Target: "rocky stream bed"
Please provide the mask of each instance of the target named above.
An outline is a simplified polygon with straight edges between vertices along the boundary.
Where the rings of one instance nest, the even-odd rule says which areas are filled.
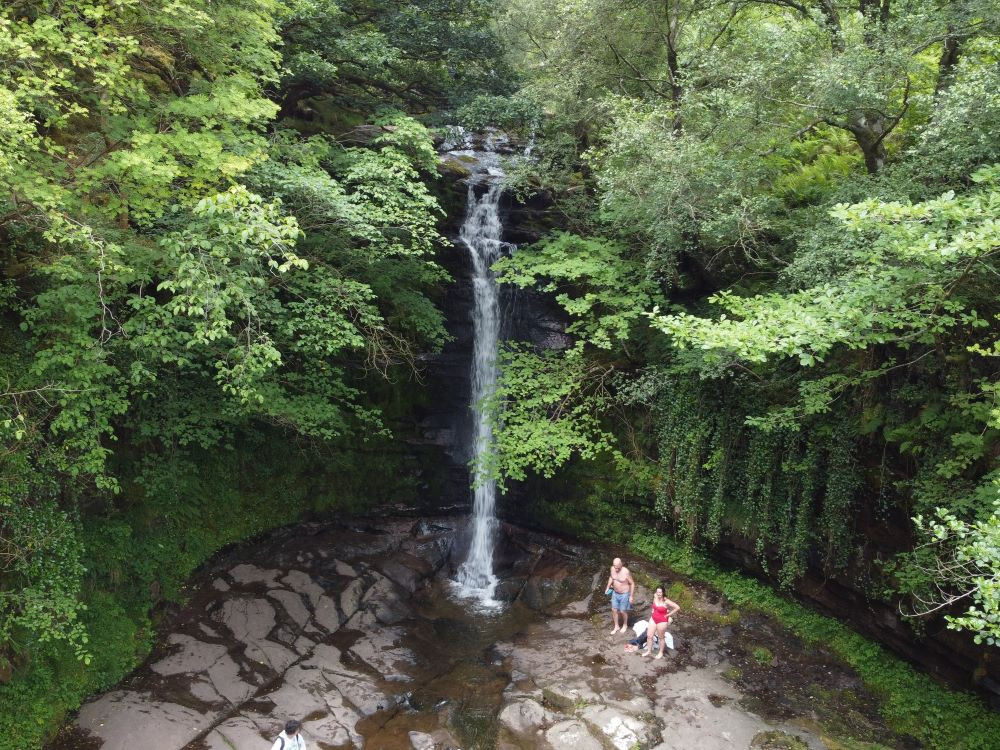
[[[647,615],[648,585],[664,579],[684,608],[672,627],[676,648],[659,662],[622,651],[627,636],[609,634],[608,600],[601,592],[612,552],[504,525],[498,567],[505,607],[486,611],[453,598],[450,581],[465,519],[440,518],[429,520],[399,519],[296,526],[221,555],[192,581],[187,602],[170,620],[147,662],[114,690],[89,700],[48,750],[264,750],[288,717],[301,719],[311,749],[367,748],[375,750],[580,750],[911,747],[913,743],[889,733],[857,677],[827,652],[811,648],[762,615],[731,611],[717,594],[639,560],[628,561],[639,582],[637,612]]]

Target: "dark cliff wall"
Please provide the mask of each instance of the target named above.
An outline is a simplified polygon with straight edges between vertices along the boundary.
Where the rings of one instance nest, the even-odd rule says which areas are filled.
[[[472,266],[468,250],[459,240],[459,230],[465,217],[468,184],[462,172],[451,169],[444,172],[438,198],[448,213],[444,233],[451,241],[438,252],[437,261],[452,277],[438,302],[445,316],[450,341],[439,354],[425,356],[410,411],[392,425],[413,470],[417,491],[413,499],[420,511],[451,511],[472,503],[470,466],[473,423],[471,407],[471,368],[473,349],[473,311]],[[540,293],[504,287],[501,291],[502,338],[531,342],[541,347],[556,348],[567,345],[565,316],[551,298]],[[547,202],[542,197],[523,204],[506,193],[501,200],[502,240],[515,246],[535,241],[550,224]],[[516,488],[511,495],[501,501],[503,505],[519,502]]]

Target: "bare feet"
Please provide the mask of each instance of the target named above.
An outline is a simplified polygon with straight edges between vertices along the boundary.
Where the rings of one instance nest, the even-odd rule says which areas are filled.
[[[663,658],[663,654],[661,653],[657,653],[654,658],[657,659],[661,659]]]
[[[611,631],[611,634],[613,634],[617,633],[619,629],[618,626],[614,626],[616,627]]]
[[[643,657],[646,657],[651,655],[651,651],[643,651],[642,654]]]

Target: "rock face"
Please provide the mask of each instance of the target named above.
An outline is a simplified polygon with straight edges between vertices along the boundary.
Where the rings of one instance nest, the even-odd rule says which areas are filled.
[[[897,604],[873,599],[862,582],[869,580],[868,571],[874,559],[889,559],[904,549],[901,545],[889,546],[885,541],[910,532],[910,518],[895,519],[895,528],[886,520],[863,519],[859,524],[865,538],[863,548],[870,559],[862,562],[855,560],[846,571],[832,576],[819,569],[809,569],[795,584],[795,593],[824,613],[838,619],[846,619],[857,630],[954,688],[978,691],[994,709],[1000,711],[1000,660],[996,659],[992,648],[975,644],[970,634],[948,630],[941,616],[923,623],[924,631],[918,634],[900,614]],[[728,534],[718,551],[718,557],[778,586],[779,582],[772,571],[764,570],[752,540]]]
[[[445,184],[440,198],[448,213],[448,220],[444,232],[452,241],[438,252],[436,260],[453,278],[438,301],[451,340],[439,354],[422,358],[424,386],[421,405],[416,407],[414,415],[416,424],[400,425],[393,431],[405,437],[412,450],[424,453],[433,449],[438,451],[438,460],[422,463],[428,470],[420,478],[427,486],[435,486],[440,507],[445,508],[467,504],[471,501],[469,464],[474,426],[470,410],[471,390],[470,372],[473,349],[473,293],[472,266],[468,250],[458,239],[459,228],[465,216],[469,174],[476,157],[468,151],[460,149],[442,153],[442,169]],[[565,334],[566,316],[550,296],[532,291],[503,287],[501,291],[501,338],[530,342],[543,348],[556,349],[567,347],[570,342]],[[538,196],[523,204],[506,193],[501,200],[502,241],[513,247],[535,241],[552,226],[546,196]],[[477,149],[486,146],[483,138],[475,138],[469,145]],[[515,494],[508,497],[510,504],[519,501]],[[498,148],[510,151],[510,146],[493,144]]]

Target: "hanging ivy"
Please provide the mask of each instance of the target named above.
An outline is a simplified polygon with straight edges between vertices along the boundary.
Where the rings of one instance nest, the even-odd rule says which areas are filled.
[[[848,425],[799,430],[787,428],[764,429],[746,424],[754,406],[744,390],[732,384],[667,377],[658,382],[657,399],[652,410],[658,459],[655,512],[660,520],[688,545],[710,547],[720,543],[728,532],[751,540],[756,558],[764,569],[774,571],[782,585],[789,586],[806,573],[811,553],[817,548],[825,573],[843,570],[851,556],[854,536],[853,513],[860,482]]]
[[[851,556],[854,533],[852,520],[856,497],[859,487],[859,473],[849,429],[842,423],[831,437],[827,462],[827,479],[818,526],[825,549],[824,561],[827,571],[832,573],[843,570]]]

